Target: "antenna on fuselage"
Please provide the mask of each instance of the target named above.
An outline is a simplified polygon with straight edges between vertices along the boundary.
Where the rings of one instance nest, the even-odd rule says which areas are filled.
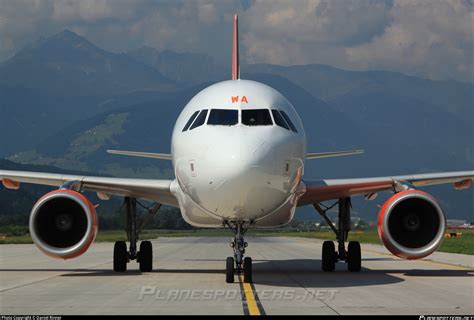
[[[233,43],[232,58],[232,80],[235,80],[240,79],[240,73],[239,52],[238,31],[238,16],[236,13],[234,16]]]

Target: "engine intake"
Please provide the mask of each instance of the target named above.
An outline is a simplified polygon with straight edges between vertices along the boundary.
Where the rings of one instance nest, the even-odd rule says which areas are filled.
[[[43,253],[56,258],[65,259],[69,259],[74,258],[84,253],[94,241],[97,234],[98,226],[98,220],[94,206],[81,194],[75,191],[69,190],[57,190],[48,193],[38,200],[31,212],[29,224],[30,232],[32,238],[34,242]]]
[[[434,252],[440,245],[444,237],[446,222],[444,214],[441,208],[435,199],[430,195],[424,192],[417,190],[407,190],[396,194],[386,201],[379,212],[378,221],[378,231],[380,238],[388,250],[396,256],[406,259],[420,259]]]

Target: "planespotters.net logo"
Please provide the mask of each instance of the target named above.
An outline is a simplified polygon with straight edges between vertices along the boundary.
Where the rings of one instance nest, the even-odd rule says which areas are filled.
[[[217,299],[224,300],[241,300],[242,296],[242,293],[240,289],[230,290],[213,290],[209,289],[205,290],[200,290],[180,289],[163,291],[156,288],[156,286],[142,286],[137,297],[138,301],[141,301],[145,299],[153,299],[157,301],[213,301]],[[300,302],[317,300],[322,301],[332,301],[340,290],[328,289],[315,289],[313,290],[306,290],[303,292],[299,292],[296,290],[256,290],[252,292],[258,297],[260,301],[300,301]]]
[[[419,320],[474,320],[474,316],[430,316],[420,315],[419,318]]]

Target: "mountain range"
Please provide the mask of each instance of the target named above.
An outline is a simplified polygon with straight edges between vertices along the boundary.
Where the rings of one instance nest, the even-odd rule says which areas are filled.
[[[0,156],[19,163],[53,166],[68,170],[78,170],[118,176],[160,178],[173,176],[170,164],[164,161],[113,156],[104,153],[109,148],[169,153],[172,128],[179,113],[192,96],[213,82],[228,79],[230,75],[230,67],[204,54],[178,53],[168,50],[161,52],[147,46],[127,53],[112,53],[98,47],[79,35],[67,30],[47,38],[41,39],[19,51],[15,56],[0,64],[0,126],[5,134],[0,136]],[[367,154],[351,157],[308,161],[305,174],[314,178],[332,178],[388,175],[453,170],[468,170],[474,168],[474,88],[472,84],[453,81],[433,81],[385,71],[348,71],[322,65],[283,66],[264,64],[241,65],[242,78],[263,82],[277,89],[291,101],[301,116],[306,130],[309,152],[364,149]],[[472,220],[474,204],[472,190],[454,193],[450,186],[429,188],[440,200],[452,217]],[[373,218],[377,209],[373,202],[356,201],[354,205],[360,215]]]

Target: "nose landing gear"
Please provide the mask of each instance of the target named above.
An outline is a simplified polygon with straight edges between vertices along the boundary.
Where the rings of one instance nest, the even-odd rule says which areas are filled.
[[[249,245],[244,239],[244,235],[247,230],[248,229],[244,228],[245,222],[226,222],[225,224],[229,229],[233,231],[235,236],[230,245],[233,249],[234,253],[234,257],[228,257],[226,260],[226,283],[233,283],[235,274],[239,275],[243,273],[244,278],[244,282],[249,283],[253,282],[252,275],[252,260],[249,256],[244,258],[245,252],[245,248]]]

